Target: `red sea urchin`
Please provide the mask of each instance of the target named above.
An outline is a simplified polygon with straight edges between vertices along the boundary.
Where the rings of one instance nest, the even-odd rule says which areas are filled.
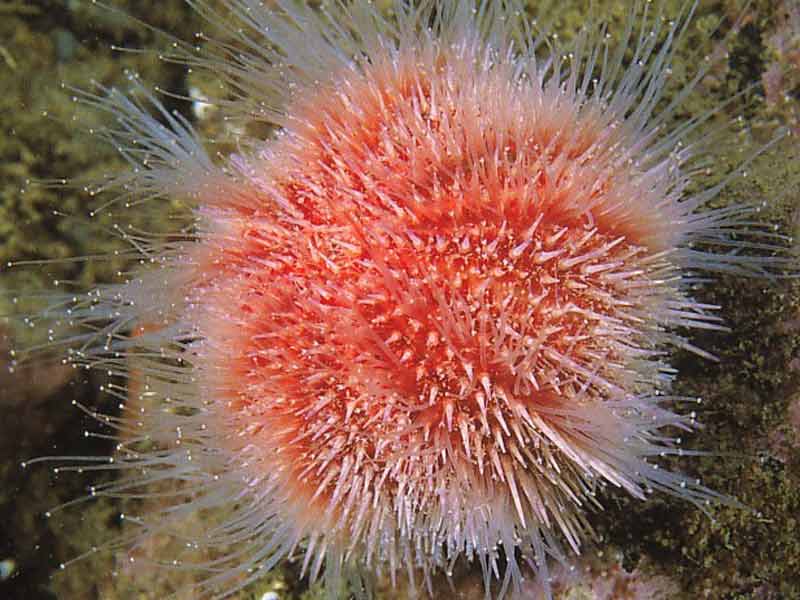
[[[702,120],[672,124],[678,102],[661,102],[675,41],[688,19],[672,23],[657,15],[634,19],[618,50],[608,49],[604,34],[583,34],[569,52],[544,48],[527,28],[523,10],[513,2],[395,2],[390,18],[368,3],[334,3],[319,10],[278,1],[274,10],[254,0],[224,1],[238,25],[226,30],[233,42],[208,42],[202,58],[187,47],[180,60],[218,72],[238,93],[219,108],[277,126],[277,135],[266,140],[242,139],[242,151],[217,167],[189,124],[147,96],[159,115],[119,91],[85,99],[114,114],[118,125],[103,132],[135,166],[110,182],[126,198],[182,197],[193,201],[198,227],[189,242],[134,241],[153,267],[120,284],[93,290],[68,310],[72,323],[92,328],[69,360],[130,375],[126,396],[147,396],[145,416],[125,408],[113,421],[121,433],[114,466],[131,474],[97,493],[120,496],[157,482],[179,481],[190,499],[158,514],[137,516],[134,541],[165,532],[182,538],[181,520],[193,511],[225,505],[231,514],[188,540],[185,565],[196,547],[218,549],[222,557],[194,565],[207,573],[199,591],[225,596],[299,548],[312,579],[323,570],[333,590],[344,572],[407,572],[410,581],[450,568],[459,556],[480,562],[488,595],[519,587],[525,567],[547,582],[547,557],[562,558],[564,545],[579,553],[598,486],[610,483],[637,497],[658,489],[700,504],[718,496],[697,482],[660,468],[650,459],[681,452],[671,431],[692,429],[693,417],[672,412],[670,348],[694,348],[677,331],[687,328],[719,328],[720,319],[690,296],[698,271],[758,272],[760,259],[743,257],[729,235],[743,226],[746,208],[707,208],[722,187],[687,193],[703,147],[690,139]],[[191,3],[217,21],[206,2]],[[704,248],[730,246],[734,253],[716,253]]]

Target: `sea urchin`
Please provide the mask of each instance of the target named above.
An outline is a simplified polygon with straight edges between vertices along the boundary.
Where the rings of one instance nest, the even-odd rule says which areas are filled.
[[[693,348],[679,332],[688,328],[720,328],[720,319],[690,295],[699,271],[759,271],[759,259],[709,250],[727,246],[747,211],[741,207],[707,208],[722,186],[687,193],[703,144],[693,139],[702,118],[676,124],[673,118],[692,81],[671,104],[663,98],[674,46],[690,16],[671,22],[659,14],[633,17],[616,50],[603,31],[581,32],[568,52],[529,30],[523,8],[512,2],[395,2],[387,14],[366,2],[334,2],[312,9],[287,1],[224,0],[235,26],[222,28],[224,41],[205,39],[201,54],[179,44],[177,59],[218,73],[237,93],[219,102],[220,110],[276,126],[270,139],[241,139],[241,151],[218,166],[209,158],[188,121],[169,113],[134,80],[134,93],[83,97],[117,118],[115,127],[102,131],[136,167],[108,182],[126,200],[176,196],[193,201],[197,229],[184,241],[134,240],[150,266],[120,284],[96,289],[70,306],[69,321],[91,329],[69,360],[128,375],[121,416],[109,418],[120,429],[115,465],[130,475],[96,493],[119,496],[165,480],[180,482],[189,500],[160,513],[132,519],[140,528],[133,539],[167,532],[181,536],[181,519],[195,510],[227,505],[229,516],[190,538],[187,555],[200,546],[224,551],[221,557],[195,565],[207,573],[200,591],[225,595],[300,548],[312,579],[324,570],[333,590],[345,571],[406,572],[413,585],[463,556],[481,563],[487,592],[518,588],[526,568],[546,580],[548,556],[560,559],[566,546],[577,554],[590,529],[586,517],[600,487],[610,483],[638,498],[659,489],[699,504],[717,496],[695,481],[657,466],[657,456],[682,453],[673,432],[692,429],[693,417],[672,412],[670,349]],[[190,3],[218,22],[208,3]]]

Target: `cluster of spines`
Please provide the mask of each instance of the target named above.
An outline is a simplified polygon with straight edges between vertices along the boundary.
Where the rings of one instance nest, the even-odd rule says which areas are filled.
[[[701,503],[715,495],[698,484],[648,464],[649,457],[681,451],[659,432],[665,427],[692,428],[692,420],[663,407],[679,400],[663,394],[671,376],[664,357],[670,344],[693,348],[672,331],[676,327],[720,327],[710,309],[687,298],[686,267],[758,271],[765,261],[711,254],[687,245],[721,241],[744,220],[741,207],[702,211],[721,187],[683,198],[696,148],[680,146],[699,121],[671,130],[665,126],[675,106],[653,117],[681,24],[643,17],[631,67],[623,69],[623,54],[608,55],[604,43],[581,39],[573,56],[558,53],[540,62],[518,16],[499,22],[492,11],[513,14],[484,1],[475,15],[457,3],[398,5],[394,22],[364,3],[337,6],[327,16],[280,1],[277,16],[254,2],[231,0],[227,5],[251,32],[228,31],[249,50],[233,55],[234,46],[212,45],[216,58],[177,57],[219,70],[242,92],[233,109],[284,127],[280,140],[233,159],[225,170],[211,164],[187,122],[159,110],[165,126],[146,114],[144,107],[111,90],[105,99],[83,98],[121,118],[105,135],[134,166],[132,172],[107,182],[129,203],[176,194],[198,202],[197,240],[173,247],[136,245],[162,269],[86,295],[71,308],[67,319],[90,328],[72,362],[109,369],[129,378],[128,387],[115,392],[130,402],[144,372],[153,420],[124,415],[113,423],[123,441],[115,468],[143,472],[103,491],[118,496],[160,481],[202,482],[194,502],[173,513],[180,517],[199,506],[224,505],[231,492],[248,500],[231,520],[206,534],[208,546],[246,545],[241,565],[229,571],[209,563],[208,589],[271,565],[308,539],[304,569],[334,577],[345,564],[362,562],[394,573],[402,567],[445,568],[462,553],[481,562],[487,584],[499,573],[497,540],[506,548],[521,548],[535,571],[545,570],[546,555],[560,556],[558,530],[576,552],[589,529],[583,514],[599,482],[609,481],[638,496],[655,487]],[[443,317],[423,339],[473,338],[522,372],[507,389],[494,384],[477,358],[458,357],[452,340],[444,357],[459,377],[426,386],[419,398],[386,397],[387,411],[357,422],[362,428],[392,422],[383,451],[392,465],[373,478],[394,478],[393,497],[370,525],[362,519],[377,505],[381,487],[359,498],[358,491],[371,485],[356,461],[336,453],[339,433],[348,445],[361,398],[339,406],[323,395],[299,408],[280,395],[271,397],[280,416],[273,421],[245,402],[211,358],[235,358],[198,323],[213,317],[245,327],[252,322],[223,308],[208,310],[208,298],[225,299],[219,273],[245,278],[309,263],[333,280],[350,260],[370,272],[375,289],[360,313],[336,322],[375,333],[364,366],[376,365],[375,355],[402,365],[425,355],[415,347],[394,351],[408,330],[386,327],[397,315],[387,309],[410,279],[386,262],[409,266],[408,256],[392,256],[392,247],[435,257],[500,253],[504,233],[482,246],[468,232],[427,237],[411,225],[450,223],[435,207],[442,198],[469,194],[468,182],[493,176],[486,163],[507,164],[508,171],[493,181],[503,210],[516,217],[554,197],[592,199],[587,205],[553,207],[548,224],[526,223],[503,251],[516,263],[531,262],[622,286],[620,296],[598,288],[583,292],[622,304],[627,293],[638,302],[603,313],[586,307],[550,307],[553,320],[569,310],[596,323],[612,347],[607,355],[592,349],[585,363],[556,348],[539,347],[523,369],[530,346],[487,338],[486,322],[505,323],[518,307],[489,292],[494,277],[482,272],[476,283],[420,277],[404,294],[431,296]],[[535,131],[542,142],[528,151],[549,159],[523,163],[525,145],[510,149],[501,135],[491,143],[488,162],[467,154],[468,169],[448,182],[434,177],[412,191],[410,207],[397,203],[403,194],[369,176],[353,178],[352,160],[397,161],[405,147],[353,143],[359,122],[335,122],[321,135],[318,120],[333,117],[301,96],[320,83],[346,105],[357,107],[362,98],[336,86],[346,82],[381,99],[387,82],[369,79],[381,65],[396,72],[409,69],[410,105],[426,128],[434,111],[460,111],[468,93],[443,101],[441,91],[475,74],[503,99],[525,92],[540,104],[533,112],[544,119],[550,111],[577,124],[573,133]],[[508,505],[494,506],[490,489],[473,489],[473,500],[483,493],[487,501],[471,504],[457,494],[435,497],[452,482],[431,475],[445,465],[467,482],[473,456],[479,472],[512,491]],[[435,164],[437,155],[462,146],[457,119],[422,132],[421,172]],[[308,497],[324,506],[331,536],[303,516],[286,490],[289,475],[313,481]],[[290,444],[328,443],[329,457],[304,455],[283,470],[265,456],[278,449],[276,439]],[[441,74],[430,60],[417,72],[413,47],[448,52],[457,70],[435,96],[430,82]],[[589,251],[537,248],[535,224],[554,237],[580,232]],[[319,318],[324,301],[342,291],[320,282],[295,304]],[[351,198],[349,206],[316,205],[333,223],[319,223],[303,205],[332,194]],[[273,237],[256,251],[235,251],[244,234],[262,227]],[[568,162],[582,163],[592,175],[566,193],[552,182],[578,176]],[[535,412],[514,399],[525,394],[570,399],[572,405],[542,403]],[[615,185],[615,170],[635,181],[611,202],[602,194]],[[140,521],[144,535],[170,530],[177,518],[159,524],[157,516]],[[503,589],[523,577],[512,553],[508,552]],[[524,486],[513,463],[539,470],[541,481]],[[212,390],[236,396],[224,407],[195,381],[197,371]],[[620,201],[648,190],[655,201],[639,210]],[[307,146],[319,140],[322,154],[345,148],[338,161],[324,163]],[[533,203],[520,208],[504,186],[513,181]],[[592,221],[634,223],[605,237]],[[302,382],[309,390],[326,381],[324,365]],[[313,242],[274,251],[301,231]],[[155,440],[169,449],[142,453],[128,449]],[[525,112],[511,103],[500,112],[506,124]],[[478,215],[486,198],[478,188],[468,210]],[[536,169],[545,175],[539,188],[521,179]],[[159,288],[174,291],[169,304],[153,301]],[[359,235],[323,246],[349,226]],[[310,156],[321,177],[308,176],[302,159]],[[259,365],[264,349],[251,344],[248,359]],[[582,342],[580,330],[567,337],[566,350]],[[349,256],[365,240],[369,258]],[[497,314],[472,309],[476,302],[495,306]],[[342,213],[353,208],[358,217],[342,226]],[[338,533],[351,534],[351,545],[339,548]],[[373,400],[386,391],[376,377]],[[647,210],[662,215],[650,228]],[[554,490],[549,507],[540,490]],[[286,426],[290,415],[306,429]],[[552,225],[566,215],[571,227]],[[494,453],[478,451],[488,439]],[[633,17],[625,40],[633,41]],[[574,278],[574,294],[586,283]],[[301,33],[301,23],[319,34]],[[386,217],[377,224],[363,215]]]

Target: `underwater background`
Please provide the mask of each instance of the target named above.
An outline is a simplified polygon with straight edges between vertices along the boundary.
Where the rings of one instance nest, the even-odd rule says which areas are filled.
[[[71,404],[74,399],[93,410],[113,413],[115,402],[98,391],[105,377],[100,371],[77,372],[46,355],[10,371],[10,349],[44,343],[42,330],[31,331],[18,316],[41,308],[45,291],[86,288],[112,279],[125,263],[113,254],[123,246],[108,232],[116,222],[112,209],[90,219],[87,213],[102,203],[77,187],[48,184],[63,177],[90,181],[125,167],[113,148],[98,144],[88,131],[95,116],[87,107],[76,105],[62,83],[90,90],[93,80],[105,86],[124,85],[126,70],[137,72],[146,83],[196,100],[165,97],[166,106],[181,111],[223,153],[235,148],[235,140],[211,108],[199,101],[219,83],[158,58],[158,50],[170,42],[156,28],[185,41],[206,26],[183,0],[132,0],[112,3],[124,12],[103,9],[88,0],[0,0],[0,355],[0,599],[162,599],[196,576],[188,571],[130,566],[114,552],[96,553],[61,570],[58,566],[121,532],[120,512],[155,500],[95,500],[44,517],[47,511],[82,495],[99,479],[75,473],[57,474],[44,465],[22,470],[20,462],[41,455],[109,455],[113,442],[83,434],[100,429],[94,420]],[[731,332],[694,333],[692,342],[720,358],[714,363],[689,354],[676,356],[676,393],[704,398],[696,410],[703,429],[686,441],[686,447],[713,451],[712,455],[680,461],[675,467],[700,478],[711,489],[733,496],[752,510],[726,506],[711,507],[712,519],[687,503],[658,494],[643,502],[607,490],[603,510],[590,516],[599,538],[556,591],[560,598],[800,599],[800,282],[720,277],[698,292],[698,300],[719,305]],[[720,59],[683,106],[687,120],[742,92],[719,116],[743,115],[733,123],[719,171],[711,170],[702,184],[709,186],[761,146],[783,125],[796,132],[763,154],[723,192],[719,202],[766,202],[760,217],[792,236],[800,223],[800,1],[791,0],[701,0],[673,68],[673,88],[678,91],[695,70],[698,55]],[[611,34],[621,31],[632,3],[625,0],[529,1],[538,22],[567,40],[586,19],[589,7],[610,21]],[[232,598],[284,600],[322,598],[321,589],[298,579],[300,565],[289,561]],[[187,208],[175,202],[145,204],[132,224],[147,231],[170,231]],[[463,563],[451,582],[437,581],[437,598],[483,598],[479,570]],[[8,261],[59,259],[51,263],[8,269]],[[387,584],[377,595],[382,598],[407,597]],[[666,0],[666,12],[675,14],[685,2]],[[152,52],[119,52],[113,46],[157,50]],[[72,261],[68,258],[101,255],[102,261]],[[725,38],[736,18],[742,18],[741,29]]]

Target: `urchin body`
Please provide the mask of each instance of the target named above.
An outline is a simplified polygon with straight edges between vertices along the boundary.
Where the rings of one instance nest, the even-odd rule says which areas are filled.
[[[639,498],[657,488],[699,503],[716,495],[695,482],[657,467],[650,458],[681,452],[663,428],[689,429],[693,419],[671,411],[669,348],[688,345],[675,331],[678,327],[718,327],[718,319],[690,297],[691,269],[745,270],[756,266],[737,256],[707,254],[695,245],[725,239],[742,214],[740,210],[705,210],[714,193],[684,194],[695,155],[682,144],[695,125],[668,129],[669,111],[656,114],[678,25],[645,21],[630,66],[588,35],[572,54],[538,52],[515,5],[480,3],[474,12],[455,2],[397,5],[392,20],[365,4],[335,8],[329,16],[287,6],[274,13],[245,0],[229,2],[232,13],[264,38],[264,48],[233,57],[222,44],[216,56],[188,61],[217,69],[242,92],[229,109],[275,123],[281,130],[273,140],[248,140],[249,149],[218,168],[205,155],[189,126],[173,118],[167,129],[115,91],[101,105],[126,120],[110,137],[135,151],[144,168],[117,181],[140,196],[178,195],[194,199],[199,228],[192,241],[158,249],[160,268],[90,297],[93,314],[77,306],[72,317],[89,323],[113,313],[106,344],[75,358],[95,365],[107,351],[132,363],[130,393],[149,395],[153,419],[122,420],[141,433],[125,439],[121,462],[146,472],[106,491],[112,494],[160,479],[204,482],[194,499],[169,520],[139,521],[147,534],[167,530],[195,507],[237,504],[231,519],[198,539],[215,548],[237,547],[203,585],[224,592],[302,547],[313,578],[324,568],[334,585],[345,568],[408,573],[411,580],[450,568],[459,555],[481,562],[488,593],[493,575],[517,588],[527,567],[546,578],[548,556],[561,557],[564,542],[577,553],[589,530],[586,513],[599,486],[610,483]],[[118,329],[133,322],[141,335],[118,340]],[[136,448],[143,439],[166,446],[145,454]]]
[[[204,388],[214,403],[227,402],[226,417],[247,433],[262,470],[277,475],[301,511],[313,515],[307,534],[324,531],[325,541],[395,570],[403,563],[444,566],[462,551],[495,560],[498,545],[544,549],[542,529],[557,529],[578,549],[585,530],[582,505],[602,478],[641,496],[653,477],[633,437],[650,432],[634,425],[628,432],[619,407],[641,396],[651,398],[668,386],[662,357],[671,324],[682,317],[706,320],[672,279],[678,268],[664,251],[663,218],[647,213],[675,183],[646,177],[627,162],[625,131],[610,127],[574,98],[544,88],[534,71],[528,81],[513,77],[514,59],[500,63],[480,40],[467,38],[456,48],[441,48],[434,39],[405,55],[371,56],[373,64],[337,73],[319,95],[293,106],[281,137],[243,164],[254,188],[249,204],[215,210],[207,218],[226,235],[208,235],[198,244],[220,271],[196,291],[204,341],[197,345],[198,370],[210,377]],[[671,421],[660,417],[653,431]]]

